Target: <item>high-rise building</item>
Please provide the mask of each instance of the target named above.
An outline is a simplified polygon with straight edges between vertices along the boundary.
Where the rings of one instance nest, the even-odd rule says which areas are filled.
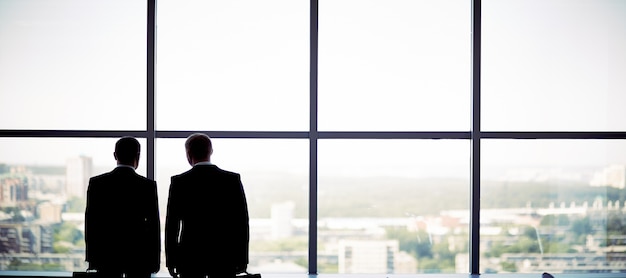
[[[271,208],[271,226],[272,238],[276,239],[287,238],[293,235],[293,224],[292,222],[294,217],[295,203],[291,201],[286,202],[273,204]]]
[[[92,174],[92,157],[83,156],[82,156],[68,158],[66,164],[66,197],[73,197],[86,198],[86,194],[88,182]]]
[[[626,186],[626,165],[620,164],[615,164],[607,167],[600,171],[595,174],[590,182],[590,186],[610,186],[615,188],[624,189]]]

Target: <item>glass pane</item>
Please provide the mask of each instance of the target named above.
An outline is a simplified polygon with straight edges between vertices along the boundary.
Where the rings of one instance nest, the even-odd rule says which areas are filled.
[[[468,130],[470,122],[471,70],[470,1],[459,0],[425,1],[404,0],[400,1],[372,0],[332,0],[319,2],[319,130],[384,131],[412,131]]]
[[[212,139],[214,151],[210,161],[223,169],[240,173],[247,199],[250,218],[250,250],[248,270],[255,273],[307,273],[308,263],[308,171],[308,140],[249,139]],[[161,211],[166,211],[168,193],[171,176],[187,171],[191,168],[186,159],[184,144],[185,139],[158,139],[156,143],[156,177],[159,190]]]
[[[59,1],[2,0],[0,6],[0,93],[0,129],[88,129],[129,130],[146,129],[146,2],[137,0],[92,1],[70,0]]]
[[[625,190],[626,172],[626,140],[512,140],[484,140],[482,145],[481,210],[480,220],[481,224],[481,273],[505,272],[530,273],[597,273],[623,271],[626,233],[626,196]]]
[[[434,273],[467,273],[468,267],[457,263],[459,259],[467,258],[468,249],[469,197],[469,148],[467,140],[321,140],[319,144],[318,237],[318,273],[397,274]]]
[[[158,2],[157,15],[158,33],[157,38],[157,97],[158,129],[179,130],[307,130],[309,123],[309,0],[280,0],[260,1],[252,0],[230,1],[164,0]]]
[[[626,2],[619,0],[580,0],[576,1],[560,0],[485,0],[482,5],[482,78],[481,82],[482,120],[483,130],[510,131],[621,131],[626,129],[626,110],[622,107],[626,100],[626,50]]]
[[[84,244],[84,213],[86,201],[85,197],[88,181],[90,177],[112,170],[117,165],[113,155],[116,138],[0,138],[0,212],[0,269],[7,271],[80,271],[86,269]],[[142,149],[137,173],[145,176],[146,168],[145,148],[147,140],[138,138]]]

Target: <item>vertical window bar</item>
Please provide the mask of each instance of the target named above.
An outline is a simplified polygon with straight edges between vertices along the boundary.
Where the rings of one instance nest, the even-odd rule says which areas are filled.
[[[317,108],[318,93],[317,89],[318,59],[318,0],[311,0],[310,3],[310,119],[309,136],[310,146],[309,169],[309,238],[308,271],[310,275],[317,275],[317,182],[317,161],[318,143]]]
[[[480,142],[481,138],[480,113],[480,80],[481,36],[481,0],[473,0],[472,3],[472,101],[471,146],[471,160],[470,209],[471,213],[470,218],[470,275],[479,274],[479,267],[480,219]]]
[[[146,151],[147,163],[147,177],[151,179],[155,179],[155,160],[154,156],[155,148],[155,73],[155,53],[156,17],[156,0],[147,0],[147,122],[146,131],[147,147]]]

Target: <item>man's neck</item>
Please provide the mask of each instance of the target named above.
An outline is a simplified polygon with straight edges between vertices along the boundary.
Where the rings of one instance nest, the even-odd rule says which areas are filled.
[[[126,164],[120,163],[119,164],[118,162],[117,167],[121,167],[130,168],[134,170],[135,169],[137,168],[133,165]]]
[[[211,165],[213,164],[209,161],[211,160],[194,160],[192,164],[193,166],[200,165]]]

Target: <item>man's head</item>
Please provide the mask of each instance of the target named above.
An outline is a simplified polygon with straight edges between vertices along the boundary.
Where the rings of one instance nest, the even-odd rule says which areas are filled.
[[[210,157],[213,151],[211,139],[208,135],[201,133],[194,133],[189,136],[186,141],[185,146],[188,162],[192,165],[198,162],[210,161]]]
[[[126,136],[121,138],[116,142],[114,156],[118,163],[119,164],[128,165],[137,168],[139,159],[140,151],[140,145],[137,139],[133,137]]]

